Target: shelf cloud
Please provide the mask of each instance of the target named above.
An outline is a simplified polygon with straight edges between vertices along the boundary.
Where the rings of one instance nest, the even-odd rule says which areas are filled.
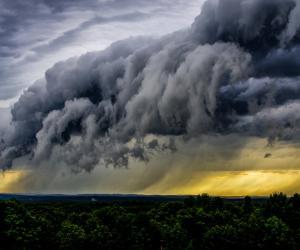
[[[154,153],[167,150],[175,152],[177,138],[182,138],[186,141],[204,135],[223,135],[234,134],[263,137],[272,143],[276,140],[299,140],[300,116],[300,69],[299,65],[300,27],[299,19],[300,11],[300,2],[295,0],[209,0],[204,4],[201,12],[189,29],[181,30],[160,38],[142,37],[129,38],[115,43],[102,52],[92,52],[57,63],[45,73],[45,77],[37,81],[24,92],[12,108],[10,126],[0,129],[1,136],[0,145],[0,167],[5,170],[12,167],[16,159],[22,158],[34,165],[40,165],[47,161],[60,162],[71,168],[74,172],[91,171],[100,162],[118,167],[127,167],[130,158],[147,162]]]

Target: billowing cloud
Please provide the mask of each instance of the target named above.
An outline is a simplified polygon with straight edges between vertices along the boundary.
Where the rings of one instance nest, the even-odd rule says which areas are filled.
[[[176,137],[182,137],[186,140],[204,135],[237,133],[243,135],[259,136],[272,142],[276,138],[283,140],[298,140],[297,136],[299,128],[299,80],[298,75],[300,34],[296,19],[299,10],[297,1],[292,0],[209,0],[204,5],[201,13],[189,29],[176,32],[158,39],[143,37],[132,38],[115,43],[103,52],[93,52],[56,64],[46,72],[45,77],[37,82],[26,90],[12,109],[12,122],[9,131],[3,135],[0,147],[2,169],[10,168],[14,160],[21,157],[33,165],[40,165],[44,162],[60,162],[72,168],[74,172],[90,171],[99,163],[111,164],[115,166],[127,166],[131,158],[147,162],[154,152],[166,150],[176,150]]]

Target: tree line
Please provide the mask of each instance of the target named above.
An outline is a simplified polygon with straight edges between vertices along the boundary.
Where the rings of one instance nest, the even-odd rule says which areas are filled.
[[[227,249],[268,249],[272,250],[281,249],[300,249],[300,194],[289,197],[281,193],[276,193],[263,200],[255,199],[248,197],[236,201],[209,196],[205,194],[186,198],[185,200],[173,202],[169,201],[152,202],[146,201],[106,202],[22,202],[14,200],[0,201],[0,249],[88,249],[123,250],[134,249],[138,250],[145,249],[153,250],[168,249],[208,249],[214,249],[218,250]]]

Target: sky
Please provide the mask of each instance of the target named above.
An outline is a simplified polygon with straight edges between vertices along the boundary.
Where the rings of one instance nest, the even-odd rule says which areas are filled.
[[[13,104],[24,89],[43,76],[46,70],[59,61],[91,51],[103,50],[113,42],[133,36],[161,36],[186,27],[190,25],[200,9],[202,0],[192,0],[187,2],[182,0],[169,1],[163,0],[148,1],[144,0],[90,0],[86,1],[80,0],[56,0],[52,1],[48,0],[11,1],[7,0],[0,0],[0,34],[1,38],[0,45],[0,74],[1,78],[0,87],[0,108],[6,108]]]
[[[0,177],[0,192],[35,193],[127,193],[150,194],[193,194],[206,193],[223,196],[266,195],[275,192],[284,192],[290,195],[300,191],[300,143],[300,69],[300,2],[296,0],[77,0],[14,0],[0,0],[0,167],[3,171]]]

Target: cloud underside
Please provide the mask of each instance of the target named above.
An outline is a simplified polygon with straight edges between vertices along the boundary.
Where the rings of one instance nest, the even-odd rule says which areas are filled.
[[[67,168],[51,168],[47,167],[31,170],[27,168],[11,171],[6,171],[0,178],[0,192],[86,193],[129,193],[152,194],[191,194],[208,193],[212,195],[238,196],[245,195],[268,195],[274,192],[284,192],[291,195],[299,190],[300,170],[298,165],[300,152],[299,147],[282,142],[275,145],[271,148],[266,146],[265,140],[251,137],[242,139],[237,135],[230,135],[226,136],[204,136],[200,147],[198,140],[192,140],[187,143],[178,143],[178,153],[165,153],[153,156],[152,160],[146,165],[140,164],[133,160],[128,169],[120,168],[108,168],[98,167],[91,173],[82,172],[76,175],[70,175]],[[235,155],[229,154],[230,150],[235,150]],[[271,157],[264,158],[268,153]],[[243,150],[239,149],[243,143]]]
[[[27,89],[13,107],[11,125],[1,129],[0,150],[1,154],[0,165],[2,169],[8,169],[12,167],[16,159],[32,166],[63,164],[74,172],[91,171],[100,164],[112,165],[118,167],[126,167],[132,159],[147,162],[156,154],[176,151],[178,140],[183,140],[188,144],[193,138],[201,147],[204,136],[237,134],[241,137],[257,137],[267,139],[270,146],[277,141],[291,142],[297,144],[299,140],[300,97],[300,61],[299,2],[292,0],[209,0],[204,5],[201,13],[189,29],[176,32],[159,39],[144,37],[132,38],[115,43],[102,52],[93,52],[56,64],[46,72],[45,77]],[[239,147],[228,151],[229,156],[234,155],[245,146],[242,142]]]

